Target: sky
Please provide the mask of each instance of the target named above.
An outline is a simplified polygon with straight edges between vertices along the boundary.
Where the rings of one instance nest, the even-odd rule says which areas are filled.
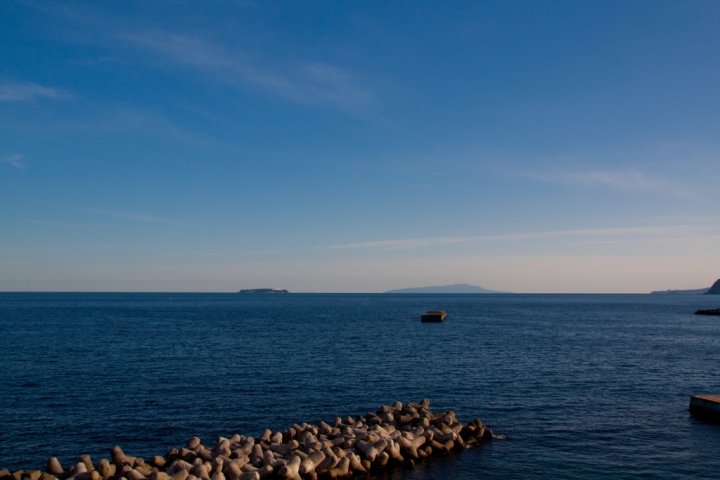
[[[378,292],[398,288],[467,283],[502,291],[537,293],[641,293],[653,290],[710,287],[720,273],[720,1],[265,2],[239,1],[46,2],[0,1],[0,291],[165,291],[230,292],[245,288],[275,287],[297,292]]]

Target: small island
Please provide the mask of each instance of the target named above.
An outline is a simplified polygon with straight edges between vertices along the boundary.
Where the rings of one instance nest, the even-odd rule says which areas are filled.
[[[256,289],[242,289],[237,293],[246,294],[285,294],[289,293],[287,289],[271,288],[260,288]]]

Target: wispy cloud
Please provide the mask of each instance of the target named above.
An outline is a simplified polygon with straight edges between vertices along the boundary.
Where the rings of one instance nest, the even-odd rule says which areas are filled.
[[[386,240],[352,243],[322,247],[317,248],[332,249],[404,249],[493,241],[513,241],[576,236],[585,237],[595,237],[645,235],[675,235],[697,230],[703,227],[692,225],[679,225],[676,226],[642,227],[620,228],[592,229],[550,231],[497,235],[446,237],[412,238],[408,239]]]
[[[157,30],[140,32],[116,32],[111,36],[142,51],[161,57],[164,61],[214,74],[223,82],[237,85],[242,84],[257,87],[293,102],[318,106],[330,106],[357,113],[363,112],[376,102],[375,96],[371,90],[360,81],[358,77],[346,69],[318,62],[298,62],[294,64],[274,67],[261,66],[242,53],[232,52],[220,45],[198,37]]]
[[[720,235],[706,235],[704,236],[692,236],[668,237],[646,238],[634,238],[614,240],[601,240],[577,242],[572,245],[604,245],[654,242],[659,243],[679,243],[708,242],[712,242],[714,243],[720,240]]]
[[[13,155],[11,155],[11,156],[0,159],[0,162],[9,164],[10,165],[19,169],[24,169],[26,168],[25,164],[20,161],[23,157],[23,155],[17,154]]]
[[[0,101],[22,101],[31,100],[38,97],[57,99],[65,98],[69,96],[68,94],[55,88],[47,87],[32,83],[20,83],[0,81]]]
[[[175,226],[187,226],[185,223],[179,222],[155,216],[118,211],[91,208],[90,211],[111,217],[120,218],[133,221],[147,223],[165,224]]]
[[[27,219],[26,222],[47,226],[67,228],[73,227],[69,224],[64,222],[54,221],[43,220]]]
[[[657,178],[650,177],[637,170],[604,171],[596,170],[582,172],[554,174],[527,174],[528,177],[548,182],[579,186],[601,186],[613,188],[625,192],[655,192],[675,196],[684,196],[688,193],[679,186],[670,182]]]

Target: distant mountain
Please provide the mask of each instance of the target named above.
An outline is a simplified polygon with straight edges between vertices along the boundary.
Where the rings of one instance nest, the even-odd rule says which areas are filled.
[[[249,293],[256,294],[283,294],[290,293],[286,289],[272,288],[260,288],[258,289],[244,289],[239,291],[238,293],[249,294]]]
[[[421,287],[417,288],[411,288],[392,290],[384,292],[390,294],[398,294],[431,293],[437,294],[438,293],[452,294],[465,293],[475,294],[482,293],[510,293],[508,292],[502,292],[489,290],[481,287],[467,284],[452,284],[454,285]]]
[[[720,280],[719,278],[707,292],[704,293],[708,294],[715,294],[720,295]]]
[[[651,294],[677,295],[696,295],[708,293],[709,288],[702,288],[704,289],[681,290],[672,290],[656,291],[652,291]]]

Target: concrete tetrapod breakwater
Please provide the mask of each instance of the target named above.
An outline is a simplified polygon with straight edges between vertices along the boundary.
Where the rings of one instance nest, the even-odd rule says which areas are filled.
[[[154,456],[146,462],[142,458],[126,455],[118,445],[110,450],[111,460],[103,459],[94,464],[88,455],[82,455],[77,463],[64,469],[56,457],[49,460],[45,472],[40,470],[0,471],[0,480],[234,480],[339,478],[381,470],[393,465],[414,465],[417,460],[483,443],[493,438],[492,431],[476,419],[467,424],[460,423],[453,412],[431,412],[428,399],[417,404],[402,405],[399,401],[391,406],[381,406],[376,412],[353,418],[337,418],[330,424],[321,421],[318,425],[304,423],[296,424],[281,433],[267,430],[257,439],[236,434],[229,438],[219,437],[212,448],[203,445],[198,437],[193,437],[183,449],[172,448],[165,456]]]

